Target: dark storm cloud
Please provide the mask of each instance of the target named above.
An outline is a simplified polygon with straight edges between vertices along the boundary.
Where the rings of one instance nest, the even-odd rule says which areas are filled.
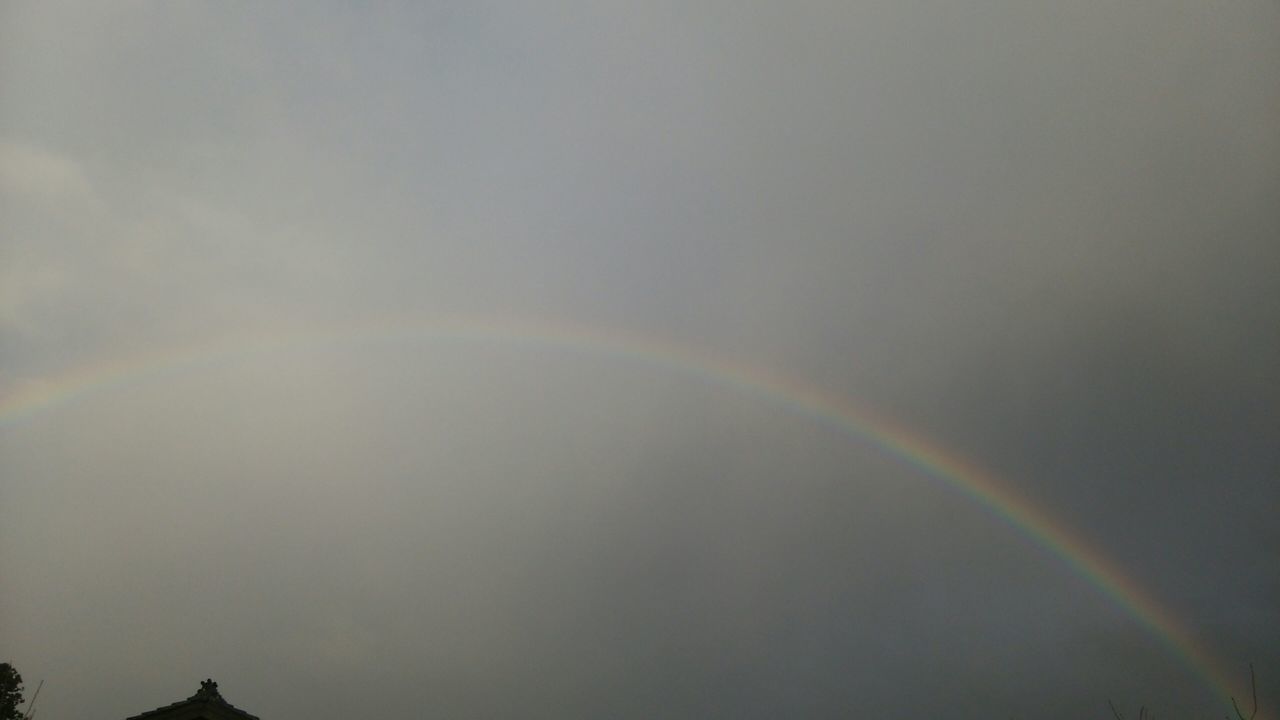
[[[60,372],[134,356],[159,358],[127,381],[3,427],[0,626],[25,677],[49,679],[39,716],[128,715],[181,698],[212,674],[231,701],[265,718],[365,713],[551,717],[1104,716],[1106,699],[1199,718],[1223,710],[1213,688],[1071,566],[947,485],[774,399],[735,392],[642,359],[533,341],[332,337],[323,330],[452,312],[559,318],[688,345],[800,378],[866,403],[989,470],[1081,535],[1174,612],[1236,677],[1254,661],[1271,711],[1280,662],[1277,542],[1280,274],[1278,35],[1275,4],[778,4],[706,3],[622,7],[560,3],[525,9],[494,4],[226,9],[167,5],[6,7],[0,31],[0,210],[0,389],[55,386]],[[174,349],[208,344],[225,351],[173,366]],[[265,348],[235,338],[275,333],[308,339]]]

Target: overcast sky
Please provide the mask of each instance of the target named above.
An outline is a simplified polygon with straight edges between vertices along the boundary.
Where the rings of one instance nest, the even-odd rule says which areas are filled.
[[[187,697],[212,676],[229,701],[267,720],[353,717],[540,718],[1109,717],[1106,700],[1173,718],[1221,718],[1222,693],[1080,572],[953,487],[769,393],[712,381],[716,369],[662,361],[644,348],[676,348],[816,387],[832,402],[856,402],[990,473],[1105,555],[1241,682],[1254,662],[1267,711],[1280,709],[1280,12],[1276,1],[706,2],[376,3],[2,3],[0,21],[0,655],[41,691],[38,719],[122,718]],[[17,404],[79,388],[69,402]],[[554,323],[578,327],[572,340],[541,331]],[[601,340],[626,336],[636,345],[625,353]]]

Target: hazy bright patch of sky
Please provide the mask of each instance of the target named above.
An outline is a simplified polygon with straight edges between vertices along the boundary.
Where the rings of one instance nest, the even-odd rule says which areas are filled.
[[[33,687],[43,677],[40,720],[134,714],[185,697],[212,675],[230,701],[268,720],[376,714],[453,717],[1106,717],[1108,698],[1175,717],[1218,717],[1222,694],[1068,564],[936,478],[769,395],[709,381],[706,372],[608,348],[604,338],[716,356],[728,366],[758,368],[860,404],[981,467],[1103,552],[1241,680],[1254,662],[1271,713],[1280,703],[1280,66],[1280,6],[1272,0],[1226,2],[704,2],[687,3],[4,3],[0,12],[0,648]],[[572,343],[537,330],[578,327]]]

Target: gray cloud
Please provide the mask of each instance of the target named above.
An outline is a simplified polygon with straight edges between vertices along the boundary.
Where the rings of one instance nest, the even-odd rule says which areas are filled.
[[[510,337],[485,340],[334,331],[445,315],[550,318],[691,347],[798,378],[869,405],[1000,477],[1104,552],[1240,676],[1255,662],[1270,711],[1280,670],[1276,538],[1280,244],[1276,6],[1259,0],[1224,7],[1022,3],[937,7],[915,3],[649,4],[639,9],[594,4],[251,8],[47,3],[0,12],[0,393],[57,384],[62,374],[141,356],[142,372],[0,427],[0,628],[29,686],[45,677],[40,718],[132,714],[179,699],[212,674],[231,701],[265,718],[435,712],[450,717],[822,717],[846,714],[1051,717],[1105,716],[1107,698],[1198,718],[1223,710],[1214,690],[1069,566],[940,481],[773,399],[707,383],[698,374],[605,352]]]

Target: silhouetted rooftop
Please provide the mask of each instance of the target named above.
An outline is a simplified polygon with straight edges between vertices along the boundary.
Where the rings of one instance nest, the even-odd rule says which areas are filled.
[[[257,717],[228,703],[218,691],[216,682],[207,678],[196,693],[184,700],[130,717],[125,720],[260,720]]]

